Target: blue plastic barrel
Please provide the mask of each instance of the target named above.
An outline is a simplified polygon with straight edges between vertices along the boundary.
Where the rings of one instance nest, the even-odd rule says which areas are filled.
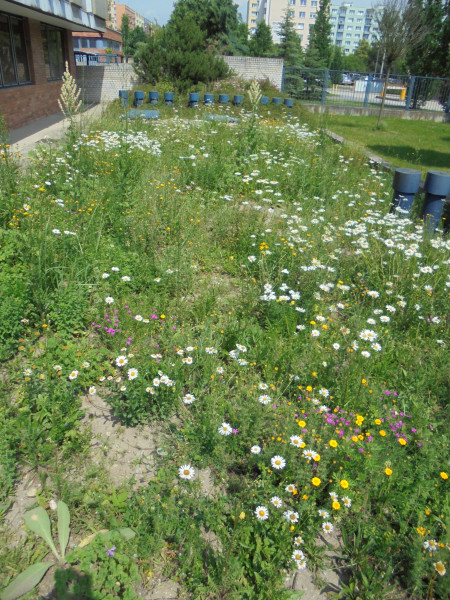
[[[165,92],[164,95],[164,100],[166,105],[169,106],[173,106],[174,97],[174,93],[172,92]]]
[[[260,102],[264,105],[268,105],[269,101],[269,98],[266,96],[262,96]]]
[[[428,171],[425,183],[425,199],[422,212],[422,216],[425,220],[426,226],[429,231],[435,232],[441,219],[445,199],[450,190],[450,173],[435,171]]]
[[[219,97],[219,103],[224,104],[228,103],[229,99],[229,98],[228,94],[220,94]]]
[[[243,95],[235,95],[233,99],[233,105],[235,106],[239,106],[242,104],[243,100]]]
[[[127,106],[128,105],[129,91],[127,90],[119,90],[119,98],[123,99],[122,100],[122,104],[123,106]]]
[[[415,197],[419,190],[421,179],[421,172],[417,170],[405,168],[398,168],[395,172],[393,182],[394,193],[391,206],[390,212],[397,214],[401,217],[408,217]]]
[[[157,105],[158,103],[159,97],[159,93],[156,91],[150,91],[149,94],[149,103],[153,105]]]
[[[143,104],[144,96],[144,92],[142,91],[135,91],[134,94],[134,102],[136,106],[141,105]]]
[[[272,99],[272,103],[276,105],[281,105],[282,103],[282,98],[280,97],[273,97]]]
[[[199,97],[199,93],[190,93],[189,96],[189,106],[192,108],[198,106]]]
[[[214,95],[212,94],[204,94],[204,98],[203,100],[205,105],[212,105],[214,100]]]
[[[294,100],[289,98],[285,98],[284,101],[284,105],[288,108],[292,109],[294,105]]]

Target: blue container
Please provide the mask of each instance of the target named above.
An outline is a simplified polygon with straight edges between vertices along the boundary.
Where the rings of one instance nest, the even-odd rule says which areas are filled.
[[[199,97],[199,93],[190,93],[189,96],[189,106],[192,108],[198,106]]]
[[[294,105],[294,101],[293,99],[285,98],[284,100],[284,104],[287,108],[292,109]]]
[[[204,104],[207,105],[212,105],[214,100],[214,95],[212,94],[204,94]]]
[[[424,218],[426,226],[429,231],[435,232],[441,219],[445,199],[450,190],[450,173],[435,171],[428,171],[425,183],[425,197],[424,206],[422,212],[422,217]]]
[[[268,105],[269,101],[269,98],[266,96],[262,96],[260,102],[264,105]]]
[[[395,172],[393,182],[394,193],[390,211],[390,213],[395,213],[402,217],[408,217],[410,211],[415,197],[419,190],[421,179],[421,172],[417,170],[405,168],[398,168]],[[401,211],[407,211],[406,213],[402,213]],[[396,211],[397,207],[400,211]]]
[[[135,106],[141,105],[143,104],[144,96],[144,92],[142,91],[135,91],[134,94],[134,102]]]
[[[165,92],[164,95],[164,100],[166,105],[169,106],[173,106],[174,97],[174,93],[172,92]]]
[[[228,103],[229,99],[229,96],[226,94],[220,94],[219,97],[219,103],[224,104]]]
[[[127,106],[128,105],[129,91],[127,90],[119,90],[119,98],[123,99],[122,100],[122,104],[123,106]]]
[[[281,105],[282,103],[282,98],[278,97],[273,97],[272,99],[272,103],[276,105]]]
[[[235,106],[239,106],[242,104],[243,100],[243,95],[235,95],[233,99],[233,105]]]
[[[156,91],[150,91],[149,94],[149,103],[153,105],[157,105],[158,103],[159,97],[159,93]]]

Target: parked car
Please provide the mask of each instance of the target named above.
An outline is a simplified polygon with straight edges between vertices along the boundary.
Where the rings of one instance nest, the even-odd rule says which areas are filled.
[[[353,81],[351,77],[345,74],[343,76],[342,74],[341,85],[353,85]]]

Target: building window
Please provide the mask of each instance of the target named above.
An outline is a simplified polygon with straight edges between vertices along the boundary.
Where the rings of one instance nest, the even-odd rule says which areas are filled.
[[[15,17],[0,13],[0,87],[20,85],[30,83],[30,75],[27,55],[23,25],[23,20]]]
[[[315,19],[317,15],[317,13],[310,13],[310,19]]]
[[[46,69],[47,80],[58,80],[62,78],[65,68],[63,37],[63,31],[59,29],[43,24],[41,24],[41,31],[44,53],[44,58]],[[83,39],[82,42],[82,47],[89,47],[83,45]]]
[[[304,30],[304,23],[298,23],[298,29],[300,30]]]
[[[300,6],[306,6],[307,4],[307,0],[300,0]]]
[[[306,17],[306,13],[304,12],[299,12],[299,18],[304,18]]]
[[[312,0],[311,3],[311,7],[317,7],[317,0]]]
[[[294,0],[289,0],[289,4],[290,6],[294,6],[296,3],[296,1]]]
[[[289,10],[288,12],[289,18],[294,18],[295,15],[295,11],[293,10]]]

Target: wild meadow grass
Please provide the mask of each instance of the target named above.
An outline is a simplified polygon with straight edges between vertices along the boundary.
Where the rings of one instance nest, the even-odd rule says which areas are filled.
[[[116,540],[116,555],[97,546],[75,550],[70,562],[82,569],[98,568],[92,598],[126,597],[102,586],[114,564],[138,565],[142,585],[149,585],[156,566],[181,584],[186,597],[259,600],[300,596],[282,588],[286,573],[307,568],[314,572],[326,565],[325,547],[316,543],[336,532],[342,541],[340,599],[448,598],[449,517],[448,494],[448,347],[449,241],[426,230],[422,222],[390,214],[391,180],[360,156],[351,156],[283,107],[260,108],[253,116],[249,108],[215,107],[214,114],[239,116],[238,124],[203,120],[207,108],[164,110],[164,118],[153,123],[120,118],[123,110],[116,104],[88,131],[71,131],[60,148],[40,146],[25,173],[17,171],[6,151],[0,167],[0,333],[3,367],[0,413],[0,514],[9,512],[15,487],[25,472],[37,474],[43,485],[36,501],[46,508],[54,497],[70,506],[74,539],[105,528],[130,527],[138,534],[132,541]],[[88,462],[89,431],[80,425],[82,396],[102,396],[125,428],[151,422],[166,432],[156,475],[147,486],[133,486],[133,479],[116,491],[105,473]],[[20,542],[0,548],[0,588],[7,585],[20,571],[46,554],[30,535]],[[66,598],[70,576],[58,573],[58,598]],[[206,495],[198,474],[208,472],[213,482]]]

